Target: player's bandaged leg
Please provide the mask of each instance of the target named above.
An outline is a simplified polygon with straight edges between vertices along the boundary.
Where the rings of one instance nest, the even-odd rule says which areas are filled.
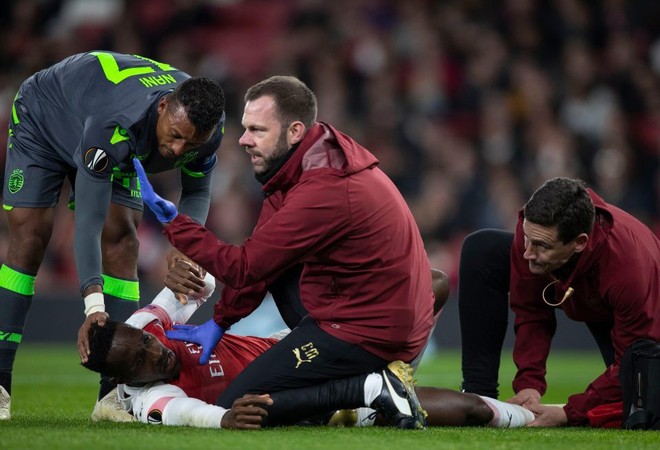
[[[104,292],[105,310],[113,320],[124,321],[132,315],[139,307],[139,284],[138,280],[127,280],[116,278],[103,273],[104,285]],[[108,377],[102,375],[101,378],[98,399],[104,398],[116,385],[109,381]]]
[[[11,392],[11,382],[13,365],[18,347],[22,339],[25,321],[29,310],[34,293],[35,275],[22,273],[5,265],[0,268],[0,384],[10,396]],[[9,404],[0,412],[0,419],[9,419]]]
[[[534,414],[529,410],[521,406],[504,402],[488,397],[480,396],[493,411],[494,415],[492,420],[488,425],[493,427],[504,428],[512,428],[525,426],[535,418]]]

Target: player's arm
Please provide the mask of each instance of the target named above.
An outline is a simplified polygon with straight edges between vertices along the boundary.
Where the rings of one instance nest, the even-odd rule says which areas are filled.
[[[188,397],[182,389],[174,385],[162,383],[157,383],[142,387],[132,387],[124,385],[120,392],[120,399],[128,411],[132,413],[137,420],[143,423],[170,425],[182,425],[206,428],[220,428],[223,417],[228,410],[217,406],[207,404],[200,400]]]
[[[536,395],[531,390],[535,391],[541,396],[545,394],[547,387],[546,376],[546,364],[549,354],[552,340],[556,330],[556,323],[555,310],[542,301],[543,288],[549,283],[544,277],[531,275],[528,270],[528,263],[523,259],[524,249],[524,234],[522,230],[522,221],[519,220],[512,245],[511,262],[510,306],[515,316],[514,323],[515,336],[513,356],[517,369],[512,385],[515,393],[527,390],[515,401],[521,401],[528,405]]]
[[[195,160],[181,167],[181,195],[179,200],[178,209],[189,216],[198,223],[205,224],[210,206],[211,192],[211,186],[213,170],[217,164],[217,158],[215,154]],[[194,262],[179,250],[172,248],[167,257],[168,270],[171,271],[178,260],[183,260],[194,264]],[[174,290],[179,300],[185,303],[186,299],[186,294],[182,291]]]
[[[215,154],[193,161],[181,167],[181,194],[178,206],[179,212],[187,215],[200,224],[204,224],[207,218],[210,205],[211,191],[211,185],[213,170],[217,163],[217,158]]]
[[[80,291],[84,298],[86,318],[78,333],[78,348],[81,360],[86,361],[89,350],[88,335],[90,326],[94,322],[104,325],[107,318],[103,295],[101,236],[111,201],[112,191],[112,171],[124,157],[129,156],[131,139],[130,133],[118,126],[115,121],[90,116],[85,123],[80,147],[73,156],[76,166],[75,199],[74,251],[76,267],[80,283]]]
[[[213,171],[217,163],[217,158],[216,154],[220,148],[224,134],[224,130],[226,117],[223,112],[216,129],[208,141],[198,148],[194,150],[197,154],[204,155],[209,155],[197,158],[185,164],[181,168],[181,195],[178,206],[179,211],[187,215],[200,224],[205,224],[210,206],[211,186]]]
[[[116,121],[91,116],[86,122],[81,141],[80,147],[73,156],[76,165],[75,194],[75,224],[74,245],[76,265],[80,282],[81,293],[85,294],[91,286],[102,286],[101,268],[101,233],[107,217],[112,195],[112,178],[114,168],[130,155],[132,138],[130,132],[117,125]]]
[[[215,153],[219,150],[224,133],[225,116],[223,112],[219,125],[209,141],[194,151],[198,154],[208,155],[196,159],[185,164],[181,168],[181,193],[178,206],[180,211],[187,215],[200,224],[205,224],[210,206],[211,192],[211,187],[213,171],[217,163],[217,157]],[[168,270],[172,269],[177,260],[182,259],[194,262],[177,249],[172,249],[167,256]],[[179,293],[178,297],[183,301],[185,294]]]
[[[103,283],[101,275],[101,234],[109,208],[112,191],[110,177],[93,177],[80,169],[76,175],[75,190],[75,214],[74,237],[74,252],[77,270],[80,282],[81,295],[85,296],[92,292],[101,292]],[[102,302],[94,311],[88,311],[90,306],[86,305],[85,315],[99,311],[104,311],[104,306]],[[98,289],[91,288],[94,286],[98,287]]]
[[[206,274],[204,281],[205,285],[201,292],[192,294],[186,304],[181,303],[175,296],[174,292],[167,288],[161,290],[151,303],[143,308],[135,312],[131,317],[126,320],[126,323],[137,328],[144,328],[146,325],[154,320],[158,320],[163,324],[164,328],[169,329],[173,323],[185,324],[196,310],[204,304],[214,291],[216,283],[214,278],[210,274]]]
[[[139,388],[123,386],[120,392],[120,398],[126,409],[134,415],[139,422],[151,424],[160,424],[174,426],[188,426],[202,428],[228,428],[255,429],[260,427],[263,419],[267,414],[263,406],[273,403],[268,396],[246,396],[235,401],[230,410],[214,405],[209,404],[194,398],[189,398],[181,388],[170,384],[158,383]]]
[[[108,168],[110,164],[106,151],[97,147],[90,147],[82,153],[77,161],[78,165],[75,184],[74,257],[80,284],[80,291],[84,299],[84,310],[86,318],[78,333],[78,348],[81,359],[85,361],[89,352],[88,335],[89,328],[94,321],[103,326],[108,316],[105,310],[103,292],[103,280],[101,274],[102,265],[101,235],[111,200],[112,191],[111,178]]]

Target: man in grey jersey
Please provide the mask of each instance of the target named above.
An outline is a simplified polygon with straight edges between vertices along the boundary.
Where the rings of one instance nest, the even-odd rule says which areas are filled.
[[[211,176],[224,130],[224,94],[217,82],[204,78],[193,78],[172,66],[139,56],[102,51],[74,55],[33,75],[22,84],[12,106],[3,192],[3,206],[8,218],[10,235],[7,257],[0,270],[0,419],[10,418],[11,371],[34,290],[34,282],[53,228],[54,212],[65,177],[70,180],[75,196],[68,205],[75,210],[75,259],[86,318],[78,333],[78,349],[83,362],[88,356],[88,331],[94,321],[102,326],[109,316],[123,321],[137,309],[139,297],[137,274],[138,241],[136,235],[143,208],[140,190],[132,160],[137,157],[149,173],[178,169],[181,173],[181,195],[179,207],[201,224],[205,222],[209,208]],[[181,255],[172,253],[168,259],[171,264]],[[101,397],[105,394],[102,382]]]

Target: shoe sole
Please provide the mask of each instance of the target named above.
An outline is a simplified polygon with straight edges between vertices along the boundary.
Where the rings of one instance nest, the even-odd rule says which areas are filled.
[[[9,420],[11,419],[11,414],[10,410],[11,404],[11,398],[9,394],[6,389],[2,386],[0,386],[0,397],[3,401],[3,405],[0,409],[0,421]]]
[[[104,397],[96,403],[91,415],[91,420],[94,422],[101,422],[105,421],[112,422],[133,422],[137,420],[121,406],[117,398],[117,388],[114,388]]]
[[[90,419],[94,422],[109,422],[124,423],[137,421],[132,415],[125,411],[120,411],[112,407],[104,405],[97,405],[94,409],[91,415]]]
[[[421,406],[415,392],[415,381],[412,375],[413,370],[411,366],[401,361],[394,361],[387,365],[388,370],[394,374],[402,383],[406,391],[409,400],[412,416],[408,418],[401,418],[396,427],[408,429],[425,429],[427,413]]]

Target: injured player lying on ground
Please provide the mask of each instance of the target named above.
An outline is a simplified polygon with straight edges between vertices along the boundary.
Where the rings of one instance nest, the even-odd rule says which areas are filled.
[[[203,294],[184,305],[178,301],[170,289],[162,290],[151,304],[133,314],[125,323],[110,321],[103,327],[94,326],[90,332],[90,358],[84,367],[116,378],[119,387],[98,403],[93,419],[119,421],[137,420],[145,423],[215,428],[259,428],[272,401],[268,395],[252,395],[237,399],[229,411],[214,404],[219,395],[250,362],[287,334],[286,330],[271,338],[264,338],[226,334],[218,344],[207,365],[199,365],[198,360],[201,349],[197,344],[169,340],[164,333],[176,323],[186,323],[193,313],[212,293],[215,282],[208,274],[206,280],[207,289]],[[380,373],[369,374],[365,390],[377,391],[376,399],[364,404],[382,408],[391,396],[415,394],[426,413],[426,426],[479,426],[512,427],[524,426],[535,418],[528,409],[489,398],[435,387],[413,387],[412,368],[403,362],[393,362]],[[386,404],[383,412],[366,407],[333,411],[306,423],[347,426],[394,425]],[[395,421],[406,415],[415,416],[415,403],[411,402],[396,413]]]

